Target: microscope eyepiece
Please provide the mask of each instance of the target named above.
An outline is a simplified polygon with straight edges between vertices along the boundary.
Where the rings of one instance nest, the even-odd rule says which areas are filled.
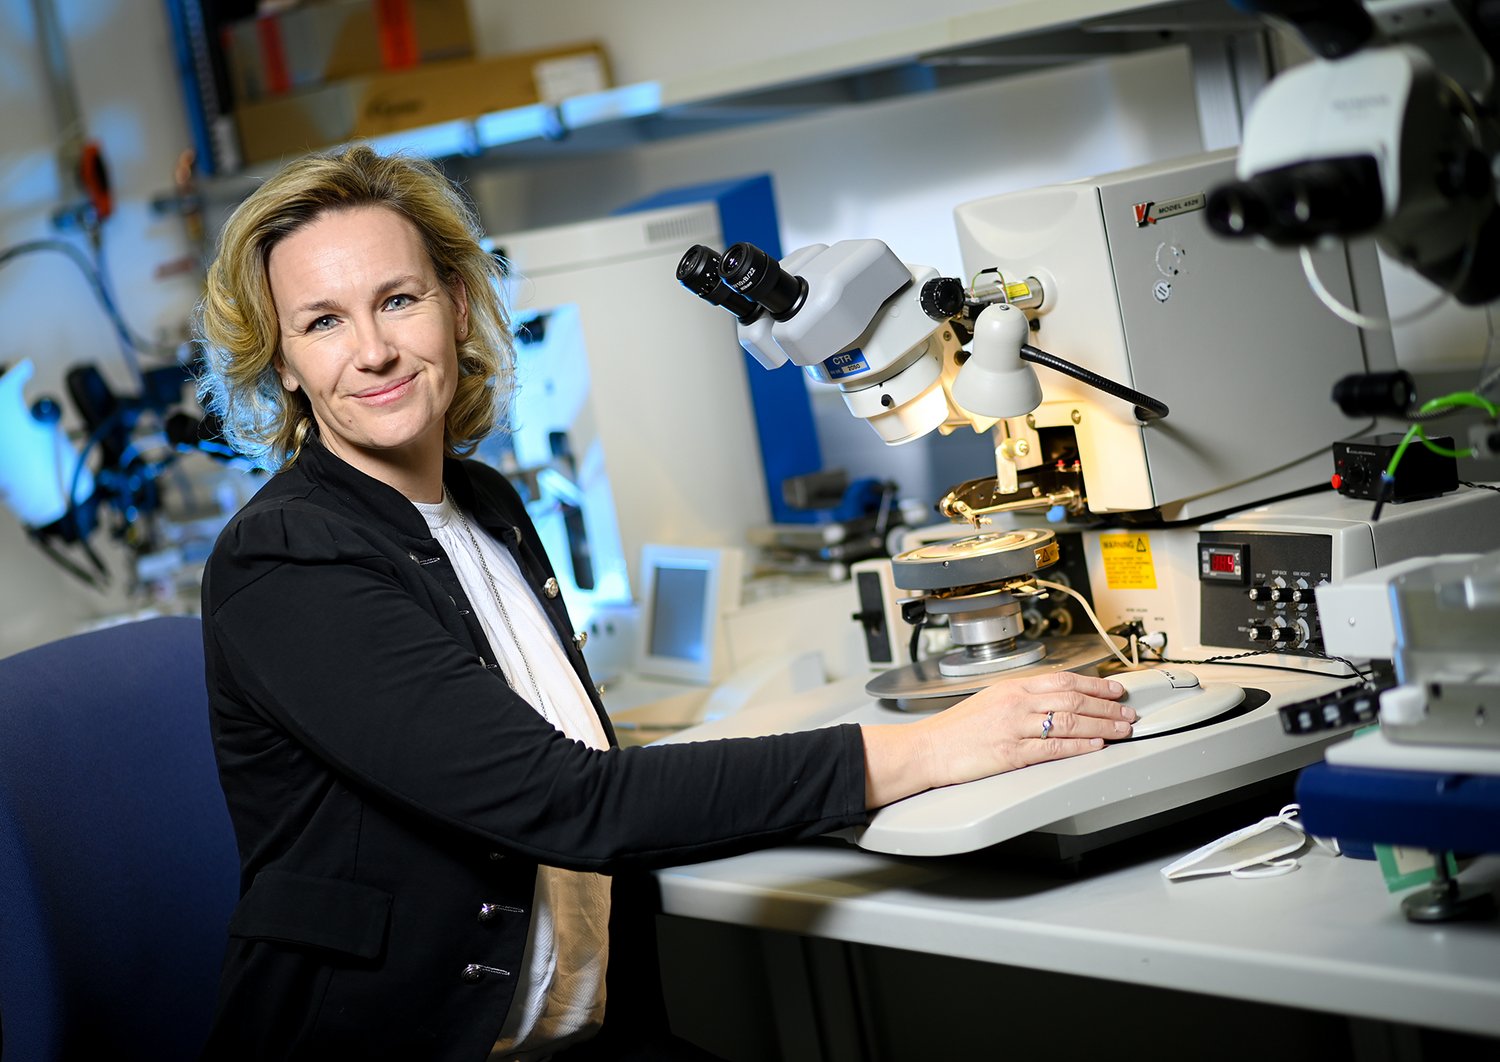
[[[694,245],[685,252],[678,265],[676,275],[678,280],[693,293],[705,298],[722,282],[718,270],[719,256],[711,249],[703,245]]]
[[[808,286],[805,280],[784,270],[772,256],[754,245],[742,242],[727,248],[720,263],[720,273],[725,283],[760,305],[778,321],[788,320],[800,310],[806,299]]]
[[[1402,369],[1397,371],[1348,375],[1336,382],[1332,392],[1332,399],[1346,416],[1355,417],[1386,415],[1404,416],[1408,414],[1416,398],[1416,389],[1412,376]]]
[[[1230,182],[1210,191],[1205,208],[1208,225],[1221,235],[1232,237],[1262,237],[1274,244],[1288,247],[1309,244],[1324,236],[1349,237],[1369,231],[1378,224],[1385,211],[1377,161],[1367,155],[1342,158],[1313,160],[1270,170],[1242,181]]]
[[[720,256],[709,247],[695,244],[685,252],[677,268],[677,278],[689,291],[711,304],[724,307],[743,323],[748,324],[762,311],[756,302],[727,285],[720,274]]]
[[[1271,226],[1271,210],[1257,186],[1249,181],[1228,183],[1212,190],[1207,199],[1205,209],[1208,226],[1220,235],[1233,238],[1251,237],[1264,234]]]

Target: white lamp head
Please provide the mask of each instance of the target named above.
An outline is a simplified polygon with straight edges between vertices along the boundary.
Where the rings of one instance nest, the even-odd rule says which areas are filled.
[[[1024,312],[1012,306],[997,302],[985,308],[976,319],[970,357],[960,369],[952,387],[953,399],[966,410],[981,416],[999,419],[1022,416],[1036,409],[1042,402],[1042,391],[1034,369],[1020,358],[1021,347],[1029,338],[1029,325]]]

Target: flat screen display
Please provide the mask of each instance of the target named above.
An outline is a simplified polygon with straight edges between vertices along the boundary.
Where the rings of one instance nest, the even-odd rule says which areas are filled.
[[[651,655],[695,662],[705,661],[709,648],[706,644],[706,626],[710,572],[705,568],[677,568],[664,566],[655,568],[653,576],[652,611],[650,622],[649,651]]]

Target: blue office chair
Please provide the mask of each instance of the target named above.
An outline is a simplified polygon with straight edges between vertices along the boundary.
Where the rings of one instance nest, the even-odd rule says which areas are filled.
[[[199,620],[174,616],[135,622],[61,640],[0,660],[0,1033],[5,1062],[52,1062],[65,1059],[191,1059],[202,1049],[214,1001],[227,924],[238,894],[238,856],[211,749]]]

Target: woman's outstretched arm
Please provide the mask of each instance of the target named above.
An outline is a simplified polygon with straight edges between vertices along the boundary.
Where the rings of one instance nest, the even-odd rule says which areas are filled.
[[[1003,680],[934,715],[912,723],[862,726],[865,750],[867,806],[873,809],[928,789],[977,779],[1039,762],[1082,754],[1102,748],[1105,741],[1127,737],[1136,712],[1117,701],[1124,691],[1119,682],[1063,671],[1030,678]]]

